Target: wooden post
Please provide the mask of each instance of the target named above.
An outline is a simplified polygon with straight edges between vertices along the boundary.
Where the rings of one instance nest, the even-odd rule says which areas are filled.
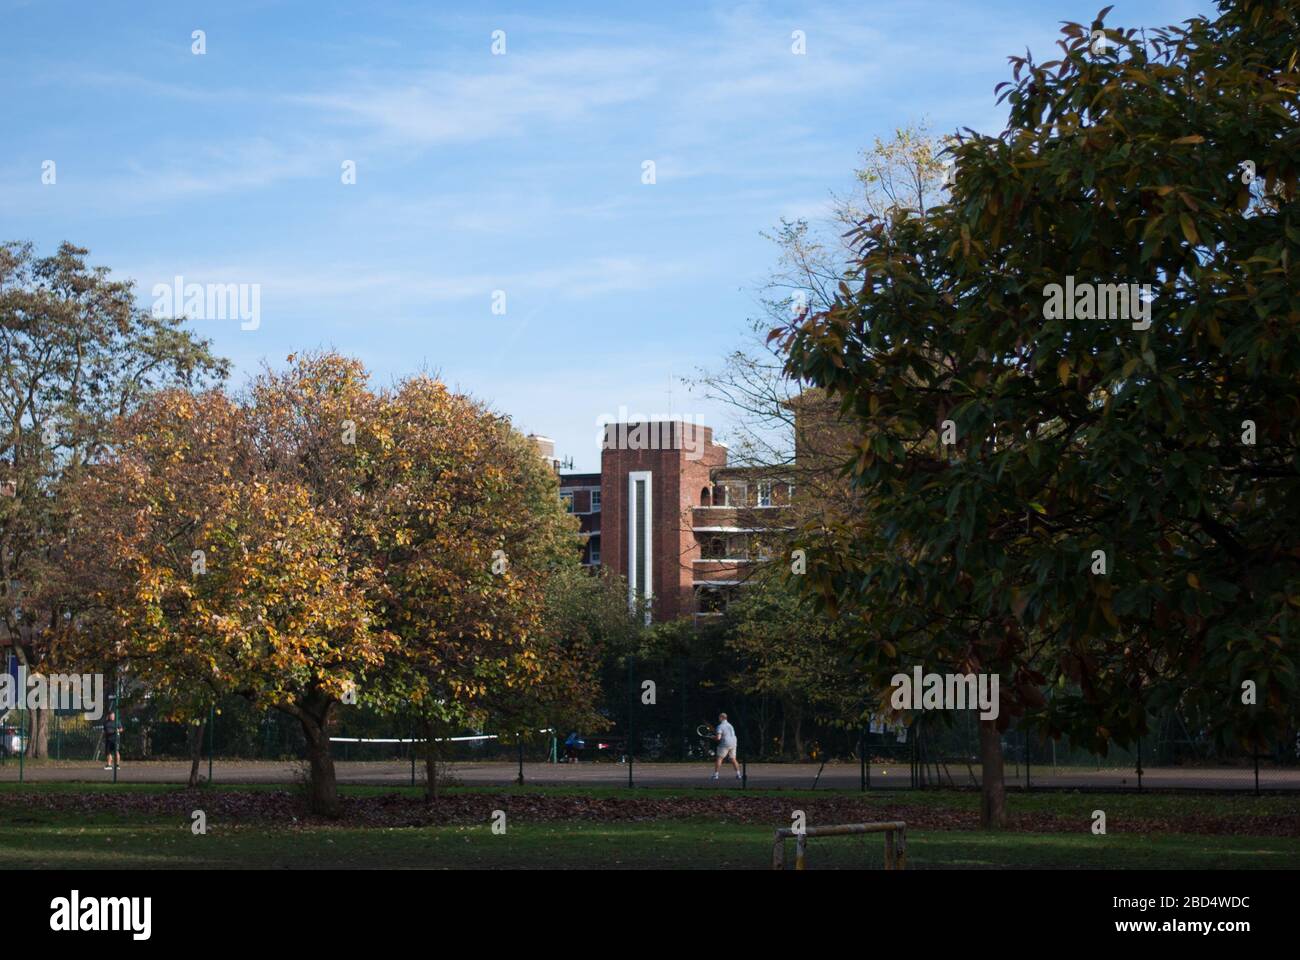
[[[795,870],[805,870],[806,840],[807,836],[806,832],[800,832],[796,837],[796,853]]]
[[[774,830],[773,859],[772,866],[773,870],[785,870],[785,843],[783,834],[781,829]]]
[[[894,836],[894,832],[891,828],[885,831],[885,870],[892,870],[896,869],[896,857]]]

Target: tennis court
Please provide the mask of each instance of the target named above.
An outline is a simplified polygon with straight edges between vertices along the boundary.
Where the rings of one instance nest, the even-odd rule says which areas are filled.
[[[862,773],[858,764],[775,763],[746,764],[746,788],[808,789],[817,780],[817,789],[860,789]],[[1254,771],[1250,768],[1162,768],[1143,771],[1142,789],[1254,790]],[[619,786],[628,783],[628,765],[615,762],[569,764],[540,762],[524,762],[524,782],[539,785],[577,784]],[[742,789],[742,784],[730,776],[711,782],[712,763],[633,763],[632,774],[634,785]],[[1137,789],[1137,777],[1132,769],[1060,768],[1054,775],[1050,767],[1033,770],[1031,783],[1034,788]],[[215,783],[294,783],[301,765],[289,761],[215,760],[212,775]],[[24,764],[23,778],[36,782],[102,782],[114,776],[97,761],[46,761]],[[410,784],[413,775],[410,762],[337,761],[336,774],[340,784]],[[191,766],[185,761],[128,761],[118,771],[119,783],[185,783]],[[501,762],[453,763],[450,774],[464,785],[501,786],[517,783],[519,763]],[[869,772],[870,790],[911,787],[909,764],[872,764]],[[1300,768],[1260,769],[1260,790],[1300,790]],[[0,781],[18,781],[19,765],[13,761],[0,766]],[[955,786],[971,786],[971,771],[948,767]],[[1009,787],[1024,786],[1014,766],[1007,766],[1007,782]],[[415,774],[417,781],[422,771],[417,763]],[[200,770],[206,776],[206,760]]]

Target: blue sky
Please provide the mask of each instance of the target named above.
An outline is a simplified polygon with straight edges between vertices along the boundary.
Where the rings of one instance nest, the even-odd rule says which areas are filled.
[[[925,118],[937,134],[965,125],[992,134],[1002,127],[992,88],[1008,76],[1006,56],[1026,49],[1048,60],[1062,20],[1090,21],[1102,0],[973,0],[969,2],[480,4],[276,2],[178,3],[0,0],[0,238],[31,240],[47,253],[65,239],[90,248],[93,262],[136,281],[143,306],[159,281],[261,285],[261,323],[244,331],[237,320],[195,320],[192,326],[235,362],[237,385],[265,361],[277,366],[292,351],[329,346],[363,359],[381,383],[425,368],[491,404],[524,430],[551,436],[579,470],[598,467],[597,420],[620,412],[701,416],[726,438],[727,413],[689,394],[677,378],[718,362],[740,343],[776,254],[762,234],[781,218],[822,216],[831,191],[846,191],[861,149],[899,126]],[[1210,0],[1148,0],[1115,4],[1108,25],[1161,25],[1213,10]],[[806,55],[790,52],[794,29],[806,34]],[[191,53],[193,30],[206,33],[206,54]],[[57,183],[40,182],[45,160],[56,161]],[[341,183],[341,164],[356,162],[356,184]],[[505,291],[506,314],[491,312],[494,290]],[[505,31],[505,55],[491,54],[495,30]],[[655,161],[656,184],[641,183],[646,160]]]

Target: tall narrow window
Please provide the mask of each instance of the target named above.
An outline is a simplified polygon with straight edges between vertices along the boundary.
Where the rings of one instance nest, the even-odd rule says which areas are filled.
[[[634,471],[629,474],[628,502],[629,506],[628,551],[628,567],[629,601],[634,604],[637,600],[649,600],[652,592],[652,568],[653,544],[651,471]]]
[[[647,595],[646,572],[646,557],[647,539],[645,507],[646,493],[646,482],[642,480],[636,482],[637,530],[636,534],[637,552],[635,584],[638,596],[643,597]]]

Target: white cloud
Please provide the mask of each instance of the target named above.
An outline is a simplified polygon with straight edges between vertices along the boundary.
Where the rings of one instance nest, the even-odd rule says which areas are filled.
[[[424,146],[518,136],[532,131],[535,125],[547,127],[579,120],[602,108],[642,100],[655,92],[654,68],[658,57],[651,51],[623,50],[605,51],[598,50],[530,57],[515,53],[500,57],[485,56],[483,65],[474,71],[420,71],[412,73],[359,74],[332,92],[287,95],[286,102],[317,108],[331,121],[363,125],[390,143]]]

